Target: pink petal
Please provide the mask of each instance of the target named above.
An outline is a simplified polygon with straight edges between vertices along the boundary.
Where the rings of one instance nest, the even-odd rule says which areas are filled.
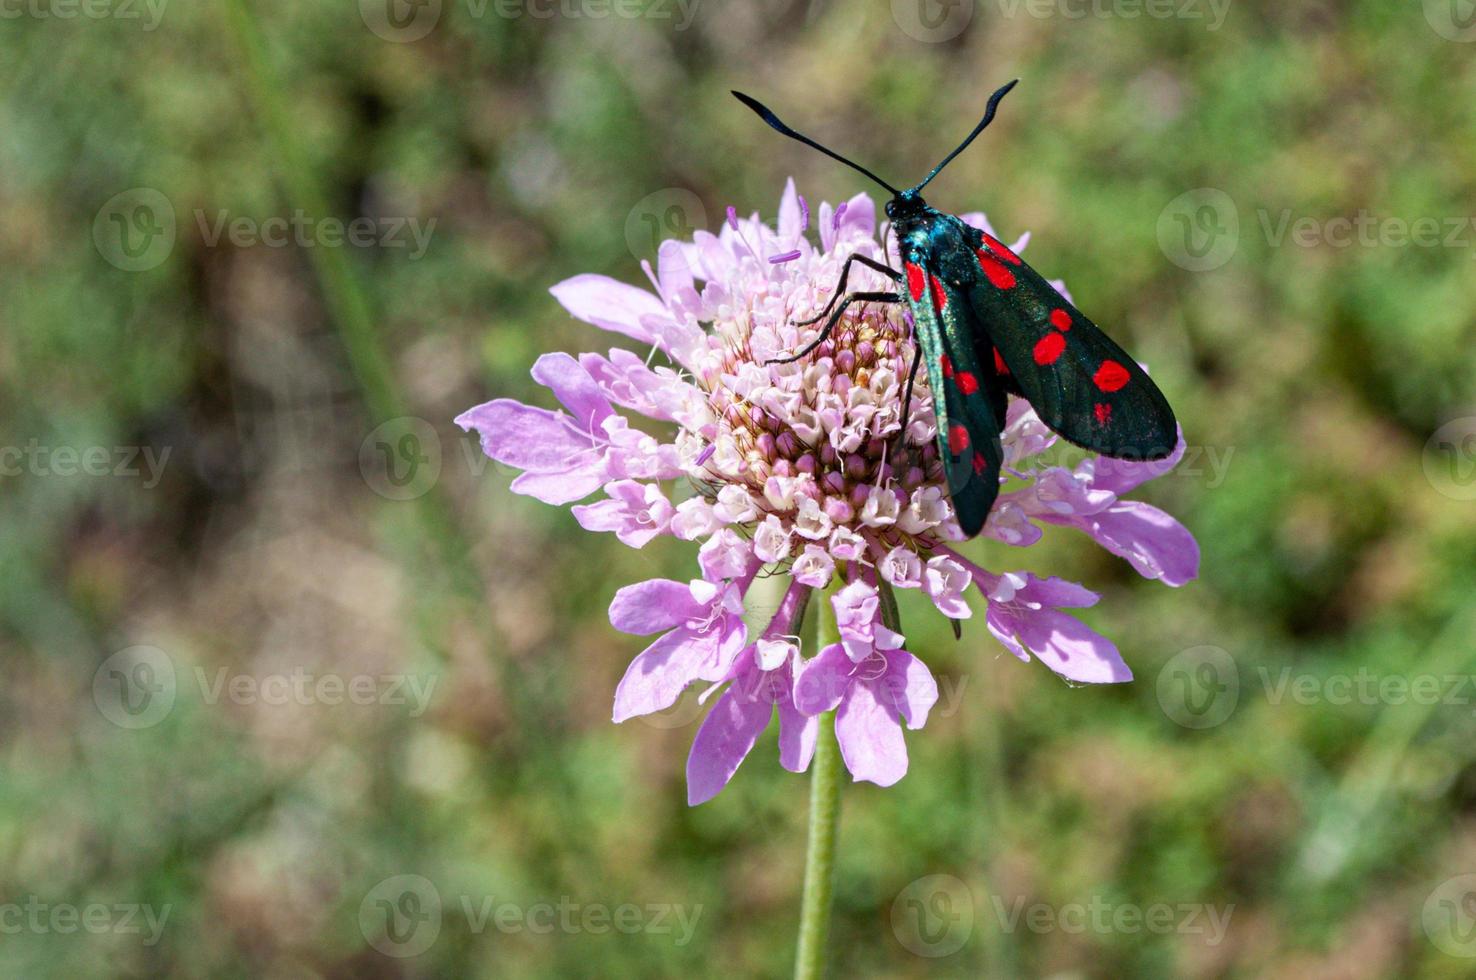
[[[696,302],[698,298],[695,291],[694,270],[688,248],[684,243],[668,239],[659,246],[657,260],[658,284],[664,298],[669,302]]]
[[[617,499],[604,499],[588,505],[582,505],[571,508],[571,512],[582,528],[592,532],[613,532],[621,542],[633,548],[639,549],[664,532],[656,526],[638,524],[632,517],[632,510],[627,502]]]
[[[1116,494],[1124,494],[1148,481],[1168,473],[1180,462],[1186,450],[1186,443],[1180,430],[1178,441],[1173,453],[1164,459],[1153,461],[1138,461],[1114,459],[1109,457],[1098,457],[1092,460],[1093,474],[1093,487],[1108,490]]]
[[[905,741],[895,710],[880,703],[870,688],[863,684],[855,684],[851,689],[836,715],[836,734],[846,766],[856,781],[870,781],[882,786],[892,786],[907,773],[908,763]]]
[[[609,620],[615,629],[634,635],[648,635],[667,630],[693,619],[707,616],[707,607],[692,598],[689,584],[666,579],[653,579],[627,585],[616,592],[609,609]]]
[[[1175,587],[1181,586],[1197,577],[1200,555],[1199,546],[1191,533],[1173,517],[1156,507],[1138,501],[1122,501],[1090,519],[1090,533],[1105,549],[1127,560],[1139,574]]]
[[[722,680],[743,645],[745,633],[740,624],[736,630],[726,631],[715,627],[704,634],[680,626],[659,638],[633,660],[617,688],[613,718],[617,724],[632,717],[664,710],[672,705],[690,683],[699,680],[714,682]]]
[[[835,708],[851,684],[850,675],[854,665],[841,644],[832,644],[824,649],[814,658],[807,662],[799,669],[794,685],[794,699],[797,710],[804,715],[813,716]]]
[[[548,473],[526,472],[516,477],[510,484],[511,491],[533,497],[551,505],[561,505],[585,498],[603,485],[608,476],[602,464],[563,473]]]
[[[1113,643],[1073,617],[1056,609],[1026,610],[1010,618],[1013,633],[1033,655],[1063,677],[1082,683],[1117,683],[1132,680],[1132,674]],[[996,636],[1005,641],[996,630]]]
[[[532,377],[546,387],[550,388],[558,399],[572,414],[575,426],[580,431],[591,431],[605,418],[613,414],[609,402],[590,375],[577,360],[565,353],[555,352],[540,356],[531,370]]]
[[[549,291],[574,317],[604,329],[619,333],[647,344],[655,344],[656,337],[642,321],[643,316],[669,318],[669,313],[663,303],[651,293],[602,275],[583,274],[561,282]]]
[[[688,805],[696,806],[714,797],[726,786],[773,716],[773,704],[766,699],[752,699],[734,696],[730,689],[722,695],[704,720],[692,744],[687,765]]]
[[[868,194],[861,192],[850,199],[844,205],[845,209],[838,226],[837,238],[842,239],[851,234],[869,238],[874,235],[876,224],[876,210],[874,202]]]
[[[924,663],[906,651],[882,651],[888,663],[888,672],[871,685],[882,703],[891,705],[913,730],[922,728],[939,696],[936,681]]]
[[[783,699],[778,702],[779,722],[779,745],[781,766],[792,772],[803,772],[807,770],[814,753],[818,731],[818,718],[801,713],[790,699]]]
[[[777,226],[777,234],[781,242],[787,244],[799,236],[801,225],[801,212],[795,183],[792,177],[787,180],[779,207]]]
[[[578,460],[594,461],[598,459],[598,448],[594,438],[575,430],[566,414],[525,405],[511,399],[499,399],[471,408],[454,420],[465,431],[478,430],[484,453],[491,458],[516,468],[538,472],[565,472]]]

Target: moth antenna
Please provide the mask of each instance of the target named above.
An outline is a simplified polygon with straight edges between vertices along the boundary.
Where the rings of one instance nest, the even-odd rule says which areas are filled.
[[[897,189],[867,169],[859,165],[787,126],[770,110],[756,100],[738,91],[731,92],[741,102],[757,114],[761,119],[778,132],[815,149],[870,178],[895,196],[900,193]]]
[[[918,192],[926,185],[972,142],[991,122],[1002,99],[1020,80],[1016,79],[1003,86],[993,93],[988,102],[984,116],[972,132],[964,139],[962,143],[928,174],[926,178],[912,189],[912,193]]]

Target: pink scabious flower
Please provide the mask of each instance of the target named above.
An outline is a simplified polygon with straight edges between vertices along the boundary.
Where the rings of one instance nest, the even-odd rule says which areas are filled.
[[[921,728],[938,696],[935,679],[883,613],[888,589],[918,589],[951,620],[970,619],[969,587],[985,599],[987,631],[1020,660],[1037,659],[1073,683],[1121,682],[1133,676],[1113,644],[1064,610],[1094,605],[1099,596],[1077,584],[1020,572],[991,573],[955,550],[961,539],[935,449],[936,432],[926,373],[917,379],[906,432],[901,430],[902,391],[914,346],[905,312],[890,305],[853,306],[828,340],[799,362],[769,363],[814,341],[820,325],[795,326],[824,307],[850,253],[888,260],[873,201],[865,194],[812,213],[790,180],[781,199],[776,228],[730,210],[720,231],[662,243],[655,268],[643,263],[654,292],[597,275],[578,275],[551,290],[574,317],[632,340],[642,350],[541,356],[531,373],[563,407],[554,411],[500,398],[464,412],[456,422],[478,432],[488,457],[522,470],[511,489],[553,504],[573,503],[603,489],[605,498],[572,508],[585,530],[610,532],[635,549],[662,535],[697,542],[699,576],[688,582],[656,579],[620,588],[610,608],[610,623],[623,632],[658,636],[632,663],[614,694],[614,721],[665,710],[694,682],[717,697],[695,738],[688,763],[689,802],[702,803],[721,791],[778,711],[781,765],[805,771],[814,752],[818,714],[834,709],[841,754],[854,778],[891,786],[907,772],[903,726]],[[1069,470],[1040,458],[1057,440],[1023,399],[1012,400],[1002,438],[1010,487],[1000,495],[982,534],[1012,546],[1029,547],[1049,524],[1081,530],[1146,577],[1178,587],[1197,575],[1198,546],[1189,532],[1163,510],[1120,496],[1173,467],[1184,450],[1154,463],[1090,457]],[[830,596],[841,642],[808,652],[797,635],[808,598],[834,584]],[[787,577],[783,600],[755,637],[744,620],[750,588],[760,575]],[[885,289],[883,277],[855,266],[851,289]],[[627,411],[668,426],[661,439],[629,424]],[[993,234],[982,213],[962,219]]]

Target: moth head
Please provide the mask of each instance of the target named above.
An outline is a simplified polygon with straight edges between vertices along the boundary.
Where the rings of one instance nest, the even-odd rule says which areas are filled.
[[[895,221],[920,214],[927,209],[926,203],[916,189],[910,189],[899,193],[885,205],[885,213],[890,220]]]

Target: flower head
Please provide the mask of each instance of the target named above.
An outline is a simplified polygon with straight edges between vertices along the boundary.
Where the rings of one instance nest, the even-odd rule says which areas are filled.
[[[523,470],[511,488],[551,503],[572,503],[602,488],[606,498],[573,508],[580,525],[639,548],[662,534],[697,542],[700,578],[688,583],[657,579],[620,589],[610,609],[611,623],[625,632],[662,635],[634,660],[615,693],[615,721],[666,709],[695,681],[723,688],[695,740],[688,768],[690,800],[701,803],[722,789],[777,710],[781,721],[781,762],[796,771],[806,768],[815,743],[814,715],[835,709],[843,756],[854,777],[890,785],[907,771],[901,726],[921,728],[938,692],[925,664],[902,648],[906,638],[883,614],[883,590],[918,589],[948,618],[968,619],[970,584],[986,599],[988,630],[1022,660],[1034,657],[1075,682],[1122,681],[1132,676],[1113,645],[1060,609],[1090,605],[1098,597],[1071,582],[983,570],[952,548],[961,537],[935,450],[935,426],[926,376],[918,377],[904,432],[902,394],[914,347],[906,315],[895,305],[853,304],[827,339],[798,361],[779,362],[816,341],[820,324],[800,326],[829,302],[846,258],[856,252],[886,262],[872,200],[865,195],[812,212],[789,182],[774,226],[730,212],[722,229],[661,245],[650,292],[597,275],[581,275],[555,286],[552,293],[574,316],[662,354],[663,365],[631,350],[540,357],[532,373],[564,407],[554,412],[501,398],[465,412],[456,422],[479,433],[487,455]],[[1010,545],[1029,546],[1047,523],[1080,529],[1146,576],[1179,586],[1197,573],[1198,547],[1187,531],[1162,510],[1118,496],[1170,468],[1179,455],[1153,464],[1089,459],[1071,470],[1036,459],[1056,441],[1024,400],[1014,400],[1002,435],[1007,469],[1018,485],[1001,495],[982,533]],[[804,651],[795,634],[811,591],[842,584],[831,600],[842,640],[822,651]],[[790,580],[779,610],[752,643],[742,619],[751,583],[761,571]],[[671,426],[664,441],[630,425],[622,409]],[[852,268],[850,289],[883,289],[886,280],[859,265]],[[983,214],[962,219],[993,233]]]

